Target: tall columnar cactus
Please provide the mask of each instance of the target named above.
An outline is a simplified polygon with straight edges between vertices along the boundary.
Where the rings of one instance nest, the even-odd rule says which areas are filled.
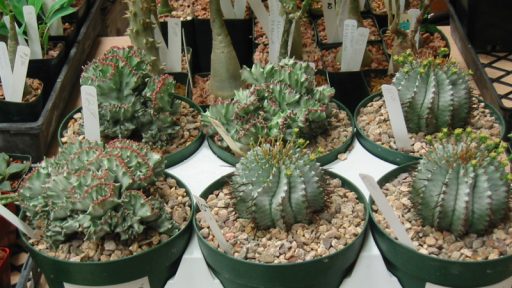
[[[509,164],[500,159],[504,152],[505,144],[498,141],[489,140],[486,136],[477,136],[469,128],[465,130],[458,129],[451,135],[444,131],[437,136],[434,142],[430,136],[432,148],[424,157],[418,166],[411,194],[417,213],[423,219],[423,224],[449,231],[459,236],[469,233],[483,234],[497,225],[508,216],[509,210],[511,182],[511,175],[506,172],[505,166]]]
[[[429,134],[438,132],[443,128],[457,128],[464,127],[467,123],[470,115],[471,101],[471,96],[468,73],[460,69],[455,62],[442,59],[434,59],[418,60],[409,52],[394,59],[403,66],[396,75],[392,83],[398,91],[408,130],[413,133],[424,132]]]
[[[211,75],[210,76],[209,89],[212,94],[219,98],[228,99],[233,97],[234,91],[238,89],[242,86],[240,74],[240,65],[237,56],[233,47],[232,42],[224,22],[220,2],[220,0],[210,0],[209,4],[210,10],[210,21],[212,33]]]
[[[163,147],[169,143],[179,126],[174,120],[179,111],[180,104],[173,95],[175,83],[170,75],[160,75],[152,76],[147,73],[149,65],[141,55],[141,51],[133,47],[120,48],[114,47],[106,52],[103,56],[94,60],[85,67],[81,77],[81,85],[93,85],[97,90],[99,107],[100,125],[102,136],[107,139],[120,138],[142,138],[142,141],[157,147]]]
[[[275,227],[285,229],[289,228],[295,223],[310,223],[314,212],[323,209],[325,200],[323,187],[321,187],[322,173],[320,166],[310,154],[295,142],[284,143],[279,141],[275,145],[264,144],[249,151],[236,166],[235,174],[232,179],[233,192],[236,198],[236,209],[239,215],[243,218],[253,219],[259,228],[264,229]]]
[[[335,90],[327,86],[315,87],[314,70],[309,64],[289,59],[283,59],[278,66],[270,64],[264,67],[254,64],[252,69],[244,68],[242,74],[244,81],[254,85],[250,88],[236,91],[234,99],[228,103],[211,106],[203,118],[206,123],[210,125],[209,118],[215,119],[221,123],[232,138],[247,148],[261,139],[276,139],[284,136],[284,140],[290,140],[294,135],[293,131],[298,130],[299,137],[311,139],[324,132],[328,125],[328,120],[331,114],[333,103],[329,103]]]
[[[156,4],[155,0],[125,0],[128,5],[127,18],[128,16],[130,24],[127,31],[133,45],[137,48],[143,51],[150,65],[149,66],[150,72],[155,75],[162,72],[162,64],[159,55],[159,50],[157,40],[156,42],[154,31],[156,27],[158,18]]]
[[[165,210],[164,200],[151,188],[159,178],[163,177],[164,166],[161,156],[152,152],[149,147],[143,144],[127,140],[114,140],[106,145],[95,142],[82,141],[64,146],[54,159],[45,159],[23,184],[19,193],[20,203],[33,226],[42,231],[44,239],[53,246],[60,244],[71,235],[78,233],[84,235],[86,239],[100,240],[104,235],[116,234],[123,240],[134,239],[149,227],[171,236],[178,231],[179,227]]]

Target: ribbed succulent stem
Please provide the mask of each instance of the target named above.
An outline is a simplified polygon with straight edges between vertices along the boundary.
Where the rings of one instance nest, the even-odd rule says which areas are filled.
[[[144,54],[150,64],[150,72],[154,75],[162,73],[162,65],[159,56],[159,50],[157,42],[155,38],[154,30],[157,24],[156,22],[158,18],[155,0],[125,0],[128,5],[128,16],[130,24],[127,32],[133,45],[144,52]]]
[[[210,76],[209,89],[212,94],[220,98],[227,99],[232,98],[235,90],[238,90],[242,85],[240,73],[240,65],[230,37],[223,19],[223,16],[219,0],[212,0],[209,2],[210,12],[210,21],[212,33],[211,75]]]

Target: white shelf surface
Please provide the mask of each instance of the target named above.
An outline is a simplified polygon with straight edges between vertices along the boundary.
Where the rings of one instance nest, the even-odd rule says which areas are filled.
[[[183,181],[194,195],[198,195],[210,184],[222,176],[232,172],[235,168],[221,160],[212,152],[205,141],[198,151],[190,158],[176,166],[166,170]],[[397,288],[401,287],[397,279],[387,270],[376,245],[369,232],[352,273],[345,278],[340,288],[359,288],[376,287]],[[208,268],[200,250],[195,233],[194,233],[182,259],[176,275],[169,280],[165,288],[222,288],[221,283]],[[324,167],[343,176],[355,184],[367,198],[369,193],[359,177],[359,173],[369,174],[377,180],[396,166],[381,160],[372,155],[361,146],[358,141],[354,139],[353,148],[349,153],[346,160],[342,161],[338,160]]]

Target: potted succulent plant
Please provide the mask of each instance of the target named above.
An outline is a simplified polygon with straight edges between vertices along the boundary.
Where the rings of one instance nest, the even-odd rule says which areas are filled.
[[[316,154],[304,149],[305,140],[299,140],[286,143],[278,141],[270,144],[266,143],[255,147],[244,156],[237,165],[234,174],[230,174],[219,179],[204,190],[201,196],[213,212],[213,216],[218,223],[227,242],[233,246],[233,255],[228,255],[218,244],[205,219],[204,212],[196,213],[194,224],[202,253],[213,272],[221,280],[223,287],[338,287],[351,268],[356,259],[364,239],[365,233],[367,207],[364,197],[352,183],[339,175],[323,170],[314,158]]]
[[[22,236],[31,256],[46,277],[50,287],[62,288],[69,284],[91,286],[105,286],[135,283],[144,287],[162,287],[175,272],[190,237],[192,212],[190,191],[172,175],[164,173],[164,158],[142,143],[121,139],[117,139],[106,144],[84,140],[63,146],[55,158],[47,158],[27,177],[19,191],[19,201],[22,208],[22,219],[41,237],[30,239]]]
[[[429,146],[425,140],[426,136],[438,132],[445,127],[451,129],[469,127],[478,132],[487,134],[494,138],[504,137],[505,129],[503,117],[493,108],[478,98],[472,96],[469,85],[469,79],[470,73],[460,69],[454,61],[442,58],[431,58],[423,60],[415,59],[412,53],[406,53],[396,59],[399,64],[403,66],[394,78],[393,85],[397,88],[408,132],[412,141],[410,149],[400,151],[396,146],[392,131],[388,113],[381,94],[374,94],[362,101],[358,107],[355,115],[358,141],[371,153],[384,160],[398,165],[417,160],[428,150]]]
[[[0,204],[3,205],[13,213],[17,213],[17,208],[13,202],[15,200],[18,187],[31,165],[31,160],[30,156],[12,154],[0,153]],[[8,247],[16,242],[17,229],[4,218],[5,217],[0,216],[0,235],[3,235],[0,239],[0,247]]]
[[[148,62],[142,56],[141,51],[132,47],[113,47],[102,56],[94,60],[86,66],[81,77],[81,85],[93,85],[97,88],[101,136],[106,141],[118,138],[126,138],[147,143],[153,149],[162,153],[166,159],[166,167],[177,164],[191,155],[200,147],[204,137],[200,125],[200,108],[187,98],[174,95],[175,83],[171,76],[166,74],[151,76]],[[78,108],[69,115],[62,123],[60,129],[60,141],[64,143],[75,141],[83,137],[83,119]]]
[[[281,137],[286,141],[292,139],[296,130],[300,136],[308,141],[308,148],[312,150],[319,149],[325,153],[317,159],[324,165],[337,159],[337,155],[346,151],[351,143],[353,132],[352,117],[349,111],[341,104],[330,99],[334,93],[333,89],[327,85],[316,87],[314,69],[307,63],[287,58],[281,61],[279,65],[268,65],[263,67],[257,64],[253,65],[252,69],[246,68],[242,69],[242,78],[252,86],[248,88],[235,91],[235,97],[229,102],[211,106],[203,116],[209,135],[208,142],[212,150],[223,160],[233,165],[238,162],[239,156],[248,151],[251,146],[260,141],[267,141]],[[229,143],[235,143],[234,147]]]
[[[390,203],[412,240],[414,247],[408,247],[397,241],[387,222],[377,208],[373,205],[371,226],[373,236],[386,262],[388,269],[398,277],[403,287],[425,287],[426,283],[452,287],[482,287],[498,283],[512,276],[512,252],[510,245],[512,238],[511,176],[506,167],[510,165],[504,152],[506,145],[499,140],[493,140],[485,135],[479,135],[468,129],[457,129],[452,133],[444,131],[435,137],[430,138],[431,148],[422,160],[398,167],[381,178],[379,184]]]

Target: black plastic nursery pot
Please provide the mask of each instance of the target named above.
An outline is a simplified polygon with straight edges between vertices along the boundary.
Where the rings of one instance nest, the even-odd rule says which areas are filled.
[[[29,64],[28,68],[27,75],[38,75],[40,80],[45,84],[46,89],[50,91],[52,90],[63,66],[66,61],[66,49],[65,42],[52,42],[56,45],[61,44],[63,45],[63,49],[55,58],[47,59],[33,59],[29,60]],[[46,101],[49,95],[45,95],[44,101]]]
[[[253,29],[253,19],[248,18],[246,19],[226,19],[224,20],[240,65],[243,66],[251,67],[253,63],[252,59],[253,51],[253,40],[251,36]],[[210,72],[210,68],[212,48],[212,34],[209,19],[194,19],[194,42],[196,46],[191,48],[195,51],[194,64],[192,70],[197,73],[204,72]]]
[[[342,43],[342,41],[338,42],[331,42],[333,43],[324,42],[320,39],[320,35],[318,31],[318,20],[313,22],[313,27],[314,29],[317,46],[321,49],[328,49],[335,48],[339,47]],[[380,27],[377,21],[374,16],[375,15],[369,14],[362,14],[362,18],[365,19],[372,19],[375,24],[378,32],[381,39],[372,40],[368,40],[368,43],[381,43],[382,39],[382,35],[380,35]]]
[[[207,242],[199,233],[200,229],[196,220],[194,220],[194,227],[200,248],[206,261],[213,272],[220,280],[225,288],[254,288],[258,287],[273,288],[308,288],[315,287],[330,288],[339,287],[344,278],[351,270],[357,258],[365,238],[367,222],[365,220],[365,228],[355,240],[344,248],[332,254],[316,259],[298,263],[282,264],[265,264],[242,260],[221,252]],[[363,195],[355,185],[343,177],[329,171],[325,171],[325,175],[342,180],[342,186],[356,193],[358,198],[365,206],[366,214],[369,208]],[[220,178],[210,185],[201,193],[201,197],[205,199],[216,190],[220,189],[228,182],[232,175],[232,173]]]
[[[32,101],[27,103],[23,102],[0,101],[0,123],[12,123],[31,122],[36,121],[39,117],[43,109],[44,105],[44,92],[47,86],[43,85],[43,89],[39,95]]]
[[[424,288],[427,282],[443,286],[458,288],[473,288],[486,286],[498,283],[512,276],[512,255],[501,257],[497,259],[482,261],[457,261],[444,259],[423,254],[409,247],[403,245],[389,235],[377,224],[372,211],[370,225],[372,234],[379,249],[385,260],[386,265],[389,271],[397,277],[404,288]],[[383,176],[378,182],[381,187],[385,184],[390,182],[403,173],[416,169],[417,162],[413,162],[396,168]],[[374,200],[370,200],[371,206]]]
[[[164,287],[168,280],[176,273],[182,256],[188,244],[192,230],[192,225],[191,220],[194,214],[195,207],[191,208],[191,217],[185,227],[175,235],[168,240],[154,247],[137,254],[117,260],[102,262],[80,262],[66,261],[45,255],[28,243],[26,238],[22,233],[21,237],[31,256],[37,266],[45,276],[49,286],[53,288],[65,288],[66,284],[70,284],[88,286],[104,286],[130,284],[134,285],[138,284],[142,287]],[[186,189],[188,196],[192,197],[189,189],[176,177],[168,173],[168,175],[175,179],[179,186]],[[139,283],[149,283],[150,286],[144,286]]]
[[[352,114],[355,112],[356,108],[361,101],[367,97],[368,97],[369,93],[362,71],[353,71],[349,72],[327,72],[328,77],[330,85],[335,89],[334,99],[340,102],[349,109]]]
[[[385,147],[374,142],[365,135],[361,127],[356,122],[362,108],[378,98],[383,97],[381,92],[371,95],[362,101],[358,106],[355,113],[355,124],[357,132],[356,137],[360,144],[369,152],[375,156],[387,162],[397,165],[403,165],[410,162],[418,161],[420,158],[415,156]],[[492,114],[501,127],[501,138],[505,137],[506,128],[506,124],[502,115],[494,107],[484,102],[486,108],[491,111]],[[484,101],[479,99],[482,103]]]
[[[354,119],[351,112],[341,103],[333,99],[332,101],[334,101],[340,110],[345,111],[348,115],[351,122],[353,134],[342,144],[336,148],[323,155],[318,157],[317,160],[318,163],[323,166],[328,164],[338,159],[338,154],[346,152],[352,143],[354,136],[355,132]],[[239,158],[224,148],[218,145],[212,137],[208,135],[207,141],[210,148],[216,156],[225,162],[229,164],[234,166],[239,162]]]
[[[168,168],[178,164],[185,160],[195,153],[201,146],[204,140],[205,136],[202,130],[199,135],[187,146],[177,151],[164,155],[165,161],[165,167]],[[58,141],[60,146],[64,145],[61,139],[64,134],[64,132],[67,128],[68,124],[75,114],[81,112],[82,107],[78,107],[72,111],[64,118],[59,127],[58,132]],[[179,96],[175,96],[179,100],[184,102],[191,106],[192,108],[202,114],[201,108],[197,104],[193,103],[191,99],[185,97]]]

